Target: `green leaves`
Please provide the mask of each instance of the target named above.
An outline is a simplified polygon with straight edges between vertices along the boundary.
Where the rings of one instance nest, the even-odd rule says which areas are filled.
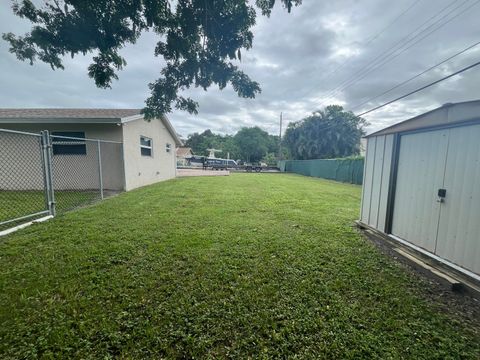
[[[256,5],[262,10],[262,14],[265,15],[269,16],[271,12],[271,10],[275,4],[275,0],[256,0]],[[282,2],[284,7],[290,12],[292,8],[295,4],[295,6],[302,4],[302,0],[283,0]]]
[[[242,128],[234,137],[235,140],[241,152],[242,160],[255,163],[259,161],[269,152],[275,152],[277,145],[274,137],[258,127],[252,127],[250,128]]]
[[[207,149],[212,148],[222,150],[221,157],[226,158],[228,152],[230,155],[230,159],[241,160],[249,162],[258,162],[270,152],[273,157],[277,150],[278,144],[278,137],[269,134],[258,127],[245,128],[238,131],[234,136],[230,135],[213,134],[211,130],[207,130],[202,133],[196,133],[189,135],[185,145],[191,148],[196,155],[208,155]]]
[[[116,52],[112,51],[109,51],[98,54],[100,55],[93,57],[94,63],[88,67],[88,72],[89,76],[95,80],[97,87],[104,88],[111,88],[111,79],[119,79],[114,69],[121,70],[126,64],[125,59],[120,56]]]
[[[290,123],[285,134],[284,141],[294,159],[301,159],[299,160],[344,157],[354,155],[358,155],[359,151],[360,138],[365,134],[363,129],[366,124],[365,120],[356,116],[351,112],[344,111],[342,107],[337,105],[332,105],[327,107],[322,111],[316,111],[310,116],[300,121]]]
[[[240,97],[250,98],[254,98],[256,94],[261,92],[260,86],[257,82],[253,81],[244,73],[238,70],[237,71],[235,66],[235,69],[231,78],[232,87],[233,87]]]
[[[15,48],[15,54],[18,59],[22,61],[29,61],[32,66],[34,62],[37,54],[37,53],[28,40],[24,38],[20,38],[16,37],[13,33],[6,33],[2,35],[2,39],[10,43],[12,48]]]
[[[135,43],[143,31],[154,30],[159,38],[154,54],[164,58],[166,65],[161,72],[162,76],[150,84],[151,95],[146,101],[145,116],[150,119],[171,111],[173,107],[193,113],[197,113],[198,105],[194,100],[181,97],[178,93],[191,86],[206,88],[216,84],[221,90],[230,83],[240,97],[253,98],[260,92],[260,86],[235,66],[233,62],[241,60],[241,49],[251,49],[253,40],[252,28],[256,19],[255,8],[246,0],[180,0],[173,2],[166,0],[137,0],[125,1],[103,0],[60,0],[54,1],[44,0],[43,6],[37,7],[29,0],[24,0],[20,3],[14,3],[12,9],[15,15],[31,20],[33,29],[22,37],[17,37],[11,33],[3,34],[3,39],[10,44],[10,50],[20,61],[29,61],[31,65],[37,60],[47,63],[54,69],[63,69],[62,58],[67,54],[73,57],[79,54],[96,53],[88,69],[88,73],[98,87],[109,88],[113,80],[119,79],[117,74],[127,62],[117,54],[126,44]],[[264,15],[268,15],[275,4],[275,0],[257,0],[256,5]],[[281,0],[282,5],[290,12],[293,5],[299,5],[302,0]]]

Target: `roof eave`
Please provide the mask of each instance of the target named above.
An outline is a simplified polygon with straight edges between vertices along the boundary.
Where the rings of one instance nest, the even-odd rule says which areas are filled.
[[[168,118],[164,115],[161,115],[161,120],[171,135],[174,139],[176,146],[183,146],[183,144],[172,125]],[[121,118],[121,123],[127,123],[133,121],[139,120],[144,118],[144,114],[137,114],[132,116]]]
[[[166,115],[162,115],[163,121],[165,125],[171,134],[175,141],[177,147],[178,146],[183,146],[183,142],[181,140],[178,136],[170,121]]]
[[[377,131],[367,135],[364,137],[366,138],[394,133],[396,133],[395,129],[402,125],[406,123],[411,122],[437,111],[442,109],[456,105],[458,105],[454,103],[448,103],[443,105],[426,112],[405,120],[399,122]]]
[[[456,108],[470,104],[478,104],[480,107],[480,100],[468,100],[470,101],[465,101],[453,103],[450,102],[431,110],[400,122],[394,124],[380,130],[374,132],[365,136],[365,138],[368,138],[377,136],[397,133],[403,131],[398,131],[399,128],[407,123],[416,121],[431,114],[445,109]],[[461,118],[453,122],[450,124],[458,123],[467,122],[473,119],[471,118]],[[418,127],[417,129],[427,129],[433,126]]]
[[[55,124],[59,123],[66,124],[115,124],[120,122],[122,120],[119,118],[51,118],[0,118],[0,124],[44,124],[51,123]]]

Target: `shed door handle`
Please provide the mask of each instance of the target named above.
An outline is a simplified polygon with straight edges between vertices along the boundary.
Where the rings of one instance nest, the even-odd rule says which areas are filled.
[[[446,189],[441,188],[439,189],[438,190],[438,194],[437,192],[438,197],[437,202],[442,203],[446,202],[445,201],[446,193]]]

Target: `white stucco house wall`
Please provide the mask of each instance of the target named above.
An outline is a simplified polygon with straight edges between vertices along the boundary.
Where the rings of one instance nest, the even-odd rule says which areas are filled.
[[[182,144],[167,116],[149,121],[145,120],[139,109],[0,109],[0,128],[33,133],[38,133],[43,130],[48,130],[50,134],[112,141],[112,143],[102,143],[101,158],[102,162],[104,187],[111,190],[129,190],[176,177],[176,148]],[[85,141],[83,147],[78,153],[53,154],[54,170],[63,176],[54,176],[59,182],[56,188],[86,188],[95,187],[93,182],[97,181],[98,156],[96,141]],[[40,155],[39,149],[29,149],[24,136],[18,134],[17,138],[4,136],[2,150],[10,163],[27,164],[38,164]],[[0,175],[0,183],[15,184],[22,189],[26,189],[43,186],[40,180],[36,183],[29,174],[29,166],[18,166],[15,182],[1,177],[9,176],[7,171]],[[69,172],[73,173],[71,177],[65,176]],[[75,172],[82,173],[75,176]]]

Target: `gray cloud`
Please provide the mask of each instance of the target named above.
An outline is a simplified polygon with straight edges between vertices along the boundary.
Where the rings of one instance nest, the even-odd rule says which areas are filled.
[[[241,127],[257,125],[272,133],[278,133],[278,118],[282,110],[286,122],[298,120],[325,105],[338,102],[349,109],[382,92],[477,41],[479,5],[475,6],[395,59],[374,71],[356,84],[329,97],[333,89],[349,79],[384,51],[402,39],[443,8],[451,4],[451,0],[422,0],[372,42],[372,37],[383,29],[404,10],[412,4],[413,0],[390,1],[380,0],[305,1],[303,5],[295,9],[289,14],[278,6],[269,18],[259,16],[255,28],[254,48],[242,54],[242,61],[238,65],[262,86],[262,93],[254,100],[240,98],[229,88],[222,91],[214,88],[208,90],[192,89],[185,93],[200,102],[200,112],[196,117],[179,111],[169,115],[179,133],[184,135],[209,128],[216,132],[233,133]],[[18,61],[10,54],[6,43],[0,40],[0,107],[142,107],[148,93],[147,84],[157,78],[163,63],[162,59],[154,58],[155,34],[146,32],[137,43],[122,50],[128,64],[111,90],[98,90],[85,72],[92,56],[65,59],[65,71],[53,71],[44,64],[38,63],[33,66]],[[368,130],[372,131],[431,109],[444,103],[480,98],[479,77],[480,71],[474,69],[458,77],[366,116],[371,125]],[[366,110],[476,61],[480,53],[480,46],[445,65],[400,88],[361,107],[357,111]],[[28,30],[28,22],[17,18],[11,12],[9,2],[1,2],[0,7],[0,32],[21,33]],[[465,6],[476,1],[468,0]]]

